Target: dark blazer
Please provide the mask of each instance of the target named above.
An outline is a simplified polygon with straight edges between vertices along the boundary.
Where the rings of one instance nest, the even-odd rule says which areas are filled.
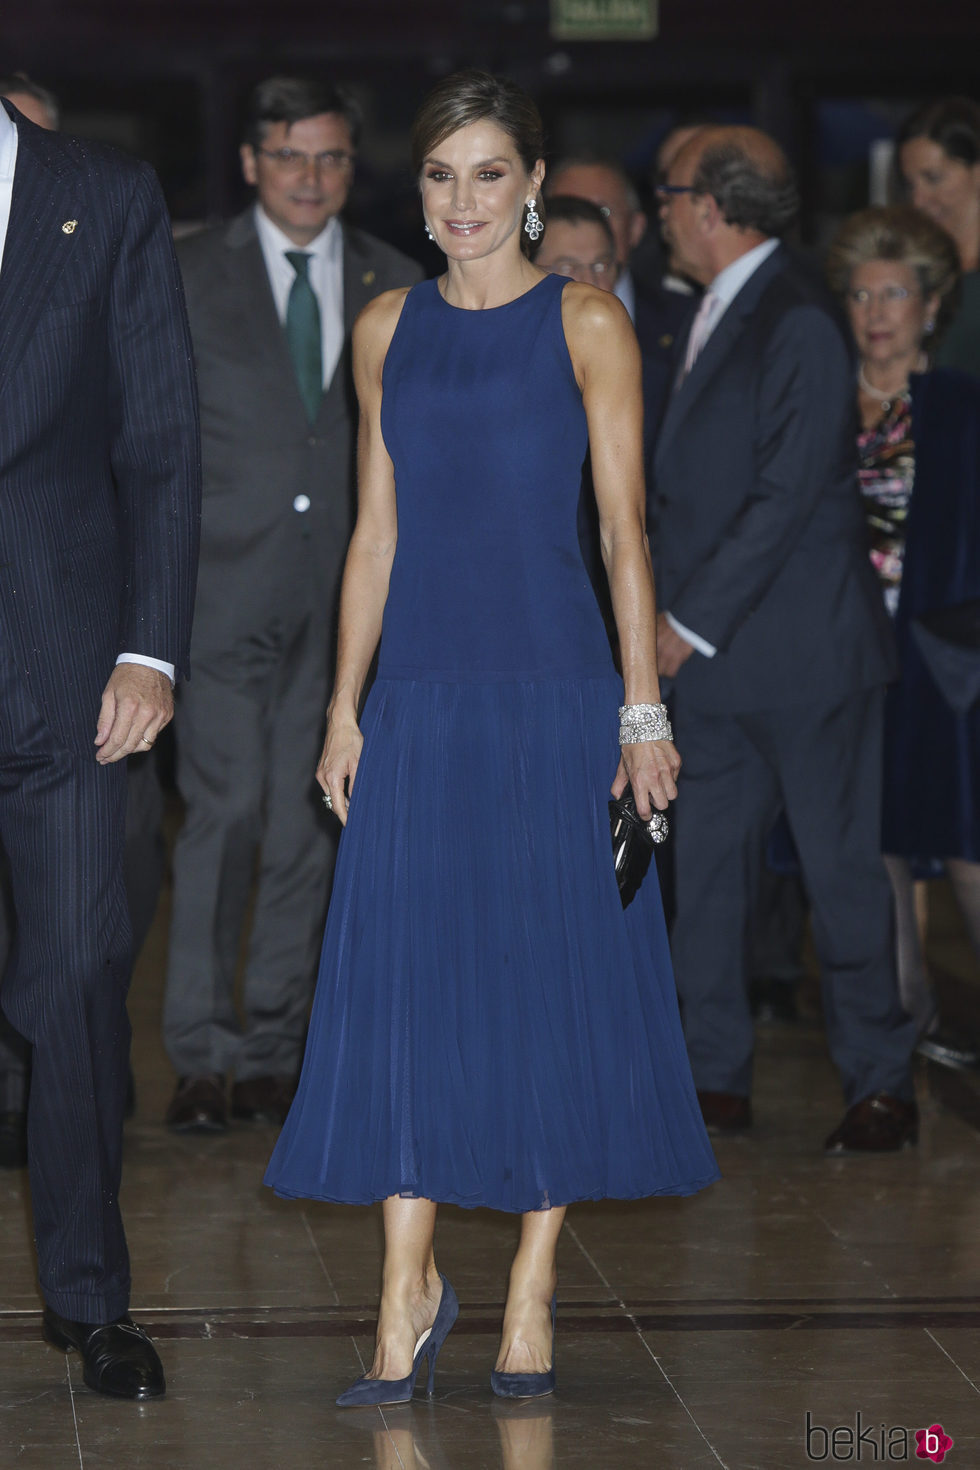
[[[691,706],[737,712],[832,699],[887,681],[895,667],[890,628],[865,548],[863,517],[856,479],[854,371],[837,313],[820,285],[779,247],[750,278],[723,316],[691,371],[670,398],[655,453],[651,527],[659,605],[719,650],[714,659],[695,654],[683,665],[676,682]]]
[[[180,287],[165,204],[151,168],[105,147],[39,129],[4,102],[17,124],[19,141],[11,211],[0,275],[0,470],[4,507],[0,523],[0,603],[19,669],[49,724],[61,738],[90,754],[102,690],[119,652],[140,653],[172,663],[186,674],[196,566],[199,502],[196,405],[190,344],[183,312],[172,308]]]
[[[644,460],[647,489],[647,521],[650,517],[649,497],[652,480],[651,470],[657,434],[673,380],[677,344],[695,307],[692,298],[659,287],[650,291],[636,286],[634,327],[641,352],[643,411]],[[591,472],[591,461],[586,459],[578,510],[578,537],[584,561],[611,638],[615,640],[615,625],[607,577],[601,556],[598,512]]]
[[[636,285],[634,325],[641,352],[643,381],[645,460],[650,466],[658,433],[675,375],[677,345],[697,307],[697,298],[666,289],[661,285],[652,288]]]
[[[895,626],[902,676],[889,690],[886,703],[883,850],[912,856],[955,857],[980,861],[980,700],[963,714],[952,710],[930,673],[912,629],[916,618],[980,598],[980,380],[953,369],[939,368],[911,379],[912,432],[915,454],[914,482],[906,529],[906,550]]]
[[[389,245],[345,224],[343,257],[346,345],[314,425],[308,421],[275,305],[251,207],[228,224],[179,241],[178,253],[186,291],[200,395],[204,473],[201,573],[195,625],[195,643],[220,647],[249,627],[263,628],[288,600],[302,555],[311,547],[318,581],[328,602],[335,600],[354,517],[354,432],[357,412],[350,363],[350,329],[361,308],[383,291],[421,280],[421,268]],[[309,509],[298,515],[292,504],[299,494],[309,498]]]

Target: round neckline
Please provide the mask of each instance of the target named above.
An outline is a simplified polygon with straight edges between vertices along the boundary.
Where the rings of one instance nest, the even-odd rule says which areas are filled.
[[[549,272],[526,291],[515,297],[494,307],[476,308],[469,308],[457,306],[447,300],[440,289],[438,277],[433,279],[433,284],[438,299],[447,309],[468,316],[479,317],[505,310],[519,303],[530,296],[552,278],[554,273]]]

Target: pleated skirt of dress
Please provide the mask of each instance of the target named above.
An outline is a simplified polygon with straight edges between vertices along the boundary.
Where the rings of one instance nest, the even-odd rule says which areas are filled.
[[[381,677],[369,695],[362,723],[365,742],[338,859],[300,1087],[265,1177],[282,1196],[366,1204],[395,1194],[521,1212],[582,1200],[692,1193],[718,1177],[689,1071],[654,868],[626,912],[621,905],[612,865],[607,802],[618,757],[614,714],[623,689],[617,677],[476,683]]]

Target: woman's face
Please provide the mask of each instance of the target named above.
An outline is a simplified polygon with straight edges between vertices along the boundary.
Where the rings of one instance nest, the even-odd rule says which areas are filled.
[[[904,262],[877,260],[856,267],[852,273],[848,294],[848,309],[859,353],[866,364],[884,369],[893,366],[913,365],[926,335],[926,323],[935,316],[939,301],[934,297],[924,298],[915,270]]]
[[[903,144],[900,150],[900,167],[914,205],[956,237],[974,225],[980,216],[980,164],[971,165],[949,156],[941,145],[927,138],[914,138]]]
[[[423,161],[420,183],[424,219],[438,246],[451,260],[468,261],[488,256],[521,231],[525,203],[539,194],[544,174],[544,163],[539,159],[532,174],[528,174],[509,134],[491,121],[478,121],[457,130],[439,143]]]

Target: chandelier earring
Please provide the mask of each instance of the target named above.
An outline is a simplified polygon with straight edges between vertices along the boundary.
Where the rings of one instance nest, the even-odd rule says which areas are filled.
[[[424,223],[424,230],[425,234],[429,241],[434,242],[435,238],[427,223]]]
[[[536,210],[536,198],[531,198],[527,203],[527,213],[524,225],[524,229],[531,241],[537,241],[543,231],[543,223],[540,216]]]

